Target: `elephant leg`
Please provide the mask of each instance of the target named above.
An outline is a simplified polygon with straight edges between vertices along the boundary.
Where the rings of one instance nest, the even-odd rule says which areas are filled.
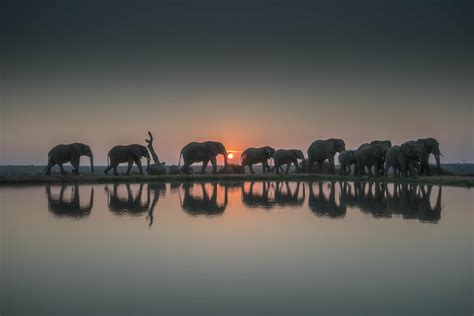
[[[323,161],[318,161],[319,173],[323,173]]]
[[[47,165],[45,174],[47,175],[51,175],[51,169],[55,164],[50,161],[48,161],[48,165]]]
[[[297,159],[295,159],[292,161],[295,167],[296,172],[299,173],[300,169],[299,171],[299,167]],[[291,166],[291,163],[290,164]]]
[[[128,167],[126,173],[127,177],[130,173],[131,169],[133,165],[133,160],[129,160],[128,163]]]
[[[287,165],[286,169],[285,174],[289,174],[289,170],[291,166],[291,162],[289,163],[287,163]]]
[[[280,165],[275,164],[274,169],[276,170],[276,174],[279,174],[280,172]]]
[[[252,166],[254,165],[250,164],[248,165],[251,172],[253,175],[255,173]],[[265,169],[263,169],[264,171],[265,173]]]
[[[73,174],[78,175],[79,169],[79,158],[80,160],[79,156],[77,157],[73,157],[71,160],[71,164],[73,167],[74,168],[72,172]]]
[[[380,168],[379,163],[377,160],[374,164],[374,175],[377,176],[379,175],[379,170]]]
[[[269,167],[268,163],[265,161],[262,163],[263,169],[263,173],[268,173],[270,168]]]
[[[64,170],[63,165],[61,162],[60,164],[58,164],[60,169],[61,175],[66,175],[66,171]]]
[[[202,174],[204,174],[206,169],[209,162],[209,160],[205,160],[207,161],[204,161],[200,172]]]
[[[106,174],[106,176],[112,167],[111,166],[107,166],[104,170],[104,174]]]
[[[344,164],[341,164],[339,170],[339,175],[341,175],[341,176],[346,173],[346,169]]]
[[[312,173],[313,165],[314,165],[314,161],[312,159],[308,158],[308,163],[307,167],[308,169],[308,173]]]
[[[212,165],[213,169],[213,173],[216,174],[218,173],[217,166],[217,160],[215,156],[214,156],[210,158],[210,161]],[[207,163],[206,164],[207,166]]]
[[[410,172],[410,174],[412,177],[416,177],[416,169],[413,162],[409,162],[408,164],[408,168]]]
[[[114,176],[118,176],[119,174],[118,175],[117,165],[116,165],[113,167],[114,171]]]
[[[141,175],[143,175],[143,172],[141,160],[138,158],[136,159],[134,160],[136,161],[134,161],[138,168]]]
[[[426,164],[425,169],[426,167],[426,172],[427,176],[431,176],[432,174],[431,169],[429,163],[429,161],[427,161]]]
[[[368,173],[369,177],[372,177],[373,175],[372,170],[372,166],[368,166]]]
[[[210,158],[210,161],[213,168],[213,173],[216,174],[218,173],[218,171],[217,158],[218,157],[214,156]]]
[[[408,176],[407,175],[407,170],[406,163],[402,163],[401,166],[401,175],[404,177]]]
[[[184,162],[182,169],[181,167],[181,172],[186,173],[184,174],[189,174],[190,172],[190,164],[186,162]]]
[[[335,172],[335,169],[334,156],[330,156],[328,160],[329,160],[330,170],[329,172],[332,174],[336,173]]]

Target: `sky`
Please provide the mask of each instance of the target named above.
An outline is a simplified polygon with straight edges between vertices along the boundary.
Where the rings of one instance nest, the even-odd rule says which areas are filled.
[[[344,138],[348,150],[373,139],[390,139],[395,145],[416,138],[434,137],[439,140],[444,162],[474,162],[473,127],[474,53],[472,7],[468,1],[109,1],[15,1],[6,3],[1,13],[2,43],[0,66],[1,98],[0,164],[46,164],[48,150],[58,143],[84,142],[92,147],[96,164],[105,164],[108,150],[116,144],[144,143],[148,129],[154,134],[154,146],[161,160],[169,164],[177,163],[181,147],[192,141],[216,140],[223,142],[228,150],[241,151],[248,147],[296,148],[305,151],[314,139]]]

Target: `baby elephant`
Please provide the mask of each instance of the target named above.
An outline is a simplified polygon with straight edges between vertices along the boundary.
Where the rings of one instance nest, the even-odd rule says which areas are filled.
[[[126,175],[129,175],[134,161],[137,166],[141,175],[143,175],[143,171],[141,161],[140,159],[143,157],[147,158],[147,170],[150,165],[150,156],[147,147],[137,144],[133,144],[125,146],[121,145],[118,145],[114,147],[109,151],[108,156],[109,164],[103,173],[107,174],[113,167],[114,171],[114,175],[118,175],[117,166],[121,163],[128,162],[128,167]]]
[[[356,150],[346,150],[342,152],[341,152],[338,158],[340,166],[340,175],[346,175],[350,174],[351,168],[353,164],[354,166],[354,177],[356,172],[357,166],[357,159],[358,151]]]
[[[263,169],[263,173],[270,172],[270,167],[268,164],[268,160],[272,158],[275,152],[275,149],[269,146],[258,148],[248,148],[242,153],[241,158],[241,165],[244,169],[247,165],[253,175],[255,173],[252,166],[255,164],[262,163]]]
[[[79,170],[80,156],[86,156],[90,158],[91,172],[94,172],[93,159],[91,148],[87,145],[80,143],[74,143],[70,144],[63,144],[57,145],[50,150],[48,154],[48,164],[46,168],[46,175],[51,175],[51,168],[56,165],[58,165],[60,169],[62,175],[67,174],[63,168],[64,163],[70,162],[74,169],[72,174],[78,175]]]
[[[283,149],[280,149],[275,152],[273,156],[274,162],[274,166],[271,171],[276,170],[276,173],[281,173],[279,172],[284,170],[281,166],[286,164],[287,166],[285,173],[288,175],[291,164],[293,163],[296,169],[299,170],[298,163],[298,159],[304,160],[304,156],[302,150],[291,149],[287,150]]]

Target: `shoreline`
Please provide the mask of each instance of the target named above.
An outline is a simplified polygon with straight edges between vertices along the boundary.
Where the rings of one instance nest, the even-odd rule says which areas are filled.
[[[0,186],[38,184],[59,184],[63,183],[68,184],[90,184],[113,183],[121,182],[128,183],[179,182],[191,181],[195,182],[222,181],[286,181],[293,181],[297,180],[312,181],[353,181],[395,183],[427,184],[470,188],[474,186],[474,177],[464,176],[438,176],[409,178],[379,177],[373,177],[363,176],[359,177],[322,174],[291,174],[287,175],[265,174],[203,174],[195,174],[189,175],[179,174],[177,175],[148,175],[112,176],[80,175],[76,176],[68,175],[64,176],[56,175],[51,176],[39,175],[11,176],[0,176]]]

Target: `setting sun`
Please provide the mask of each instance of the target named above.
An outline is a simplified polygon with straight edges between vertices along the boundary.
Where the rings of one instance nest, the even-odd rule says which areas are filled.
[[[227,159],[233,159],[234,158],[234,154],[232,153],[228,153],[227,157],[229,158]]]

